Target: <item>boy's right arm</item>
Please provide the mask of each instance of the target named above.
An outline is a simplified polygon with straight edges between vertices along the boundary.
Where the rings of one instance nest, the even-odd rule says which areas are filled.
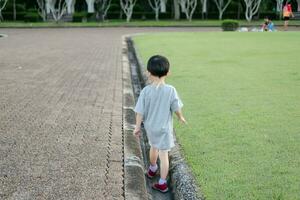
[[[143,117],[140,113],[136,113],[136,125],[133,133],[136,137],[140,137],[141,133],[141,122],[142,124]]]

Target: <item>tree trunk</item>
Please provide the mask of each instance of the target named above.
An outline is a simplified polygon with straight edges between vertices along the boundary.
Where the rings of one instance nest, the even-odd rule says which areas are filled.
[[[119,19],[123,19],[123,12],[124,11],[120,10]]]
[[[202,19],[205,19],[206,18],[207,8],[207,0],[203,0],[202,3]]]
[[[181,7],[181,11],[183,12],[187,12],[186,11],[185,1],[184,0],[180,0]]]
[[[51,13],[49,0],[46,0],[46,13],[49,14]]]
[[[244,0],[246,8],[245,15],[247,21],[249,22],[251,21],[253,16],[259,11],[261,0]]]
[[[188,20],[189,20],[190,23],[192,20],[192,15],[190,15]]]
[[[73,0],[73,3],[71,8],[71,12],[74,13],[75,13],[75,8],[76,0]]]
[[[223,12],[224,11],[219,11],[219,20],[222,20]]]
[[[126,13],[125,12],[126,16],[126,21],[129,22],[130,22],[132,16],[133,8],[130,10]]]
[[[238,5],[237,18],[239,21],[240,19],[241,7],[241,3],[239,1]]]
[[[97,11],[96,16],[96,20],[102,22],[104,21],[104,14],[102,10],[98,10],[100,11]]]
[[[250,13],[250,11],[247,5],[246,8],[245,17],[248,22],[251,22],[252,16]],[[250,7],[250,9],[251,9],[251,8]]]
[[[174,6],[174,18],[175,20],[179,20],[180,18],[180,9],[179,5],[178,0],[173,0]]]
[[[108,9],[109,9],[111,4],[111,0],[96,0],[95,3],[96,19],[98,21],[102,21],[102,23],[105,19],[107,14]]]
[[[37,10],[39,15],[43,20],[45,23],[47,14],[46,12],[45,1],[43,0],[38,0],[36,1],[38,6],[38,10]]]
[[[72,1],[68,0],[67,2],[66,0],[67,6],[67,13],[70,14],[72,13]]]
[[[47,14],[50,14],[51,12],[51,10],[53,10],[55,6],[56,0],[46,0],[46,10]]]
[[[276,9],[279,21],[280,20],[282,19],[282,14],[283,0],[277,0],[276,3]]]
[[[3,1],[0,0],[0,22],[4,20],[3,19],[2,10],[6,7],[8,0],[1,0]]]
[[[300,12],[300,0],[297,0],[297,5],[298,3],[297,7],[297,11]]]
[[[160,2],[161,12],[164,13],[166,12],[166,0],[160,0]]]
[[[126,16],[126,21],[129,22],[130,22],[130,21],[132,17],[133,10],[137,0],[129,0],[125,1],[125,4],[123,0],[120,1],[121,8],[125,14]]]
[[[13,0],[13,19],[15,22],[17,17],[16,16],[16,0]]]
[[[74,13],[75,9],[75,1],[77,0],[65,0],[67,4],[67,13],[70,14]]]
[[[86,1],[88,8],[88,13],[94,13],[95,12],[94,5],[95,0],[86,0]]]
[[[127,15],[126,20],[127,23],[129,23],[131,19],[131,15]]]

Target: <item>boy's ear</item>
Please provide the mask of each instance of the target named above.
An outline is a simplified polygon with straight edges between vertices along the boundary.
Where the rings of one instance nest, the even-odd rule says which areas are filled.
[[[169,70],[167,74],[167,76],[171,75],[171,71]]]

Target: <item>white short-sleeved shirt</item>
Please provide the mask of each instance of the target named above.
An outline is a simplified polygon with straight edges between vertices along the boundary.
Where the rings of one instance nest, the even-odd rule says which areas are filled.
[[[166,84],[162,84],[158,86],[153,84],[146,86],[141,92],[138,101],[134,110],[143,116],[143,121],[147,134],[150,145],[160,150],[169,150],[176,145],[174,145],[173,126],[173,122],[172,113],[179,110],[183,105],[178,95],[176,90],[173,86]]]

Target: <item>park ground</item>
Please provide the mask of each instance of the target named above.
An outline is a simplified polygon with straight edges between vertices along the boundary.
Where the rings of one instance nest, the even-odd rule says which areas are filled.
[[[252,33],[234,33],[210,32],[208,33],[169,33],[149,34],[134,37],[137,49],[144,63],[151,55],[160,54],[167,56],[171,64],[171,75],[166,81],[176,87],[184,103],[184,113],[188,122],[187,126],[176,125],[176,135],[186,158],[195,176],[203,194],[209,199],[287,199],[300,199],[300,102],[300,71],[299,64],[300,32]]]

